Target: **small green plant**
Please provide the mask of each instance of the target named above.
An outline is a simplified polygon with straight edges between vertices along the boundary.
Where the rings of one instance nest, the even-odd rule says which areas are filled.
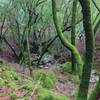
[[[71,63],[69,62],[65,62],[67,63],[61,64],[61,68],[63,72],[63,73],[70,72],[71,72]]]
[[[23,83],[24,84],[20,87],[27,90],[28,90],[32,89],[33,85],[33,83],[31,82],[27,82]]]
[[[48,71],[40,70],[36,70],[34,73],[34,80],[37,81],[39,80],[40,81],[42,86],[45,88],[46,88],[50,89],[54,87],[56,79],[56,77],[53,71]]]
[[[9,93],[8,96],[10,96],[10,100],[15,100],[16,98],[16,97],[13,93]]]
[[[48,90],[44,88],[38,88],[36,91],[36,100],[68,100],[70,99],[66,96],[64,96],[58,93],[56,93],[52,91]]]
[[[0,82],[0,87],[3,87],[5,85],[9,86],[10,88],[15,89],[17,87],[17,83],[16,85],[15,80],[19,80],[20,78],[20,76],[18,74],[15,70],[10,67],[12,66],[9,66],[9,65],[5,63],[6,64],[1,63],[3,64],[0,64],[1,65],[1,69],[2,71],[0,77],[1,75]]]
[[[19,75],[13,70],[5,70],[3,73],[3,78],[9,81],[16,80],[20,79],[19,78]]]
[[[73,81],[74,83],[79,84],[80,82],[79,76],[78,75],[70,74],[69,77],[69,81]]]
[[[48,95],[48,96],[43,99],[45,100],[54,100],[53,96],[52,95]]]
[[[17,88],[17,86],[15,82],[13,81],[8,81],[7,85],[11,88],[13,89]]]

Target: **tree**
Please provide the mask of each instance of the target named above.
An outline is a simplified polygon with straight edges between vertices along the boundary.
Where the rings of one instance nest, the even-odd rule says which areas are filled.
[[[75,47],[75,36],[76,28],[75,30],[76,26],[75,28],[76,24],[76,19],[77,5],[77,0],[74,0],[73,3],[72,9],[72,13],[71,26],[71,42]],[[75,58],[73,52],[72,53],[72,72],[76,71],[76,63]]]
[[[58,20],[56,10],[56,1],[54,0],[52,0],[52,11],[54,24],[59,38],[64,46],[70,50],[70,52],[71,50],[74,56],[78,67],[78,71],[81,71],[82,69],[83,63],[80,55],[76,47],[69,42],[65,37],[62,32],[61,28],[58,23]],[[80,72],[80,74],[81,74],[81,73]]]
[[[83,18],[83,23],[85,32],[86,40],[86,48],[85,57],[85,61],[83,67],[82,76],[79,88],[78,95],[77,94],[76,100],[87,100],[88,90],[90,77],[93,64],[93,58],[94,44],[94,35],[92,30],[91,17],[91,16],[90,1],[88,0],[79,0],[80,3],[82,8]]]

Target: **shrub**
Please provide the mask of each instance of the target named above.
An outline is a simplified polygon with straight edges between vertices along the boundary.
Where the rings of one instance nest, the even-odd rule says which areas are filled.
[[[24,84],[20,87],[27,90],[28,90],[32,89],[33,85],[33,83],[31,82],[27,82],[23,83]]]
[[[6,85],[13,89],[17,87],[16,82],[15,84],[15,80],[18,80],[20,77],[16,71],[12,68],[11,67],[11,66],[5,63],[6,64],[1,63],[3,64],[0,64],[1,67],[0,67],[2,71],[0,77],[1,75],[0,83],[0,87],[4,86],[5,85]]]
[[[68,100],[70,99],[66,96],[61,95],[61,94],[53,92],[49,90],[42,88],[38,88],[36,91],[36,100]]]
[[[63,73],[70,72],[71,72],[71,63],[69,62],[65,62],[67,63],[61,64],[61,68],[63,72]]]
[[[12,80],[10,81],[14,80],[18,80],[19,78],[18,74],[14,71],[12,70],[7,70],[3,72],[3,78],[8,80]]]
[[[39,80],[40,81],[42,86],[45,88],[46,88],[50,89],[54,87],[56,79],[56,77],[53,71],[48,71],[40,70],[36,70],[34,73],[34,80],[37,81]]]

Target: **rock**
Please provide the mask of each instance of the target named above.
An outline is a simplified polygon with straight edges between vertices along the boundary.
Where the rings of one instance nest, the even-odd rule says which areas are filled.
[[[22,72],[24,71],[24,67],[16,63],[11,63],[11,66],[15,69],[17,70],[15,71]]]
[[[48,55],[44,56],[43,60],[41,61],[45,63],[49,63],[53,64],[55,61],[53,56],[51,55]]]
[[[95,83],[99,80],[99,76],[97,75],[97,71],[93,69],[91,73],[90,83]]]
[[[97,72],[94,68],[91,73],[93,76],[93,74],[97,74]]]

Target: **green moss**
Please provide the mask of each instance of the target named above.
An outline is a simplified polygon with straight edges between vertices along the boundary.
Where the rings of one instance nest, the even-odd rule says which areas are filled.
[[[70,99],[66,96],[64,96],[58,93],[53,92],[43,88],[39,88],[38,90],[37,88],[36,95],[36,100],[68,100]]]
[[[36,81],[40,81],[42,86],[45,88],[46,88],[50,89],[54,87],[56,79],[56,77],[53,71],[48,71],[40,70],[36,70],[34,73],[34,80]]]

